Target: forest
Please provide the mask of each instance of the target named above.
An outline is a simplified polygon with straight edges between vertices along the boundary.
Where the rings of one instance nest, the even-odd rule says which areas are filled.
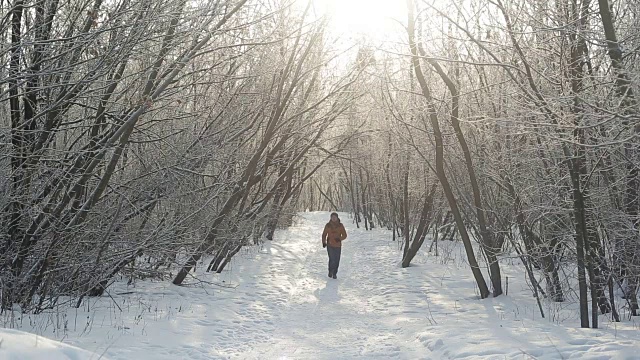
[[[398,267],[409,267],[418,252],[438,253],[439,243],[456,240],[464,247],[467,270],[476,284],[467,291],[481,299],[506,295],[501,259],[518,259],[542,314],[545,303],[578,302],[581,328],[598,328],[601,313],[616,322],[640,315],[637,297],[640,275],[640,106],[635,98],[640,90],[640,3],[627,0],[399,0],[400,15],[377,36],[368,37],[336,31],[320,0],[2,0],[0,6],[0,303],[3,313],[18,306],[23,313],[38,313],[63,305],[79,307],[89,298],[102,296],[117,281],[155,280],[182,286],[196,280],[195,268],[219,274],[244,250],[273,240],[302,211],[334,211],[352,213],[354,226],[369,231],[388,228],[401,250]]]

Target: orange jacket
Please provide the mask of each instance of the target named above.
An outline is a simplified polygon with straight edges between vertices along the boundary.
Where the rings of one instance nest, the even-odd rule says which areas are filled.
[[[328,222],[325,226],[322,236],[322,240],[323,244],[327,244],[332,247],[341,247],[341,241],[347,238],[347,234],[345,228],[342,223],[336,223]]]

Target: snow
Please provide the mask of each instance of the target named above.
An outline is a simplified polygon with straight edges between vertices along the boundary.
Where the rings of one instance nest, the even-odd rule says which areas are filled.
[[[0,360],[23,360],[27,359],[32,360],[94,360],[101,359],[106,360],[106,357],[91,353],[87,351],[33,334],[11,329],[6,329],[0,328]]]
[[[277,233],[274,241],[259,248],[248,248],[239,254],[222,274],[206,274],[202,265],[197,268],[199,282],[191,278],[192,287],[176,287],[167,282],[139,282],[133,286],[118,283],[109,289],[109,296],[91,300],[80,309],[62,309],[39,315],[14,315],[10,322],[5,316],[3,324],[57,339],[115,360],[124,359],[354,359],[640,359],[639,322],[634,317],[617,324],[601,316],[601,329],[580,329],[575,301],[559,304],[543,303],[547,317],[542,319],[525,279],[523,268],[513,259],[505,260],[502,274],[509,277],[509,296],[479,300],[460,244],[445,241],[439,244],[440,257],[427,253],[428,242],[414,261],[415,265],[405,269],[399,267],[400,253],[397,242],[391,242],[389,231],[377,229],[372,231],[356,230],[346,214],[341,214],[350,237],[344,242],[338,280],[327,278],[327,255],[320,242],[320,235],[329,213],[302,213],[295,226]],[[4,342],[0,346],[0,360],[6,347]],[[26,354],[21,359],[39,359]],[[34,346],[24,342],[26,351]]]

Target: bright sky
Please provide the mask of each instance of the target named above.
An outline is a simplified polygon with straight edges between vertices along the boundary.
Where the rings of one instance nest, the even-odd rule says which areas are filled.
[[[360,40],[364,38],[375,43],[382,41],[388,40],[392,37],[391,33],[397,32],[400,28],[398,21],[406,23],[406,2],[403,0],[313,0],[313,5],[314,9],[318,15],[325,13],[331,15],[331,21],[330,28],[335,34],[347,39],[354,40]]]

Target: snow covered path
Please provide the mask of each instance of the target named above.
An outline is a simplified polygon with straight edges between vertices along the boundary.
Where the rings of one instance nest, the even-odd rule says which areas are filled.
[[[207,274],[198,269],[199,278],[208,282],[233,286],[228,290],[207,284],[191,287],[178,287],[165,283],[140,282],[134,287],[118,284],[110,289],[112,298],[106,297],[91,301],[87,307],[62,314],[56,313],[14,319],[14,327],[47,336],[101,354],[113,360],[130,359],[366,359],[640,359],[640,333],[637,319],[616,324],[601,318],[603,330],[579,330],[574,304],[545,304],[546,319],[542,319],[519,266],[505,266],[503,272],[510,280],[509,296],[480,300],[474,296],[474,286],[459,243],[442,242],[439,257],[425,255],[426,249],[413,261],[416,265],[406,269],[400,268],[397,244],[389,240],[390,232],[382,230],[367,231],[355,229],[346,215],[342,216],[350,236],[344,243],[338,281],[327,278],[327,255],[320,242],[322,228],[328,217],[328,213],[304,213],[293,228],[277,233],[277,238],[259,250],[253,248],[239,254],[230,267],[221,274]]]
[[[382,230],[367,231],[355,229],[344,215],[350,238],[344,243],[338,281],[329,279],[326,273],[327,256],[319,241],[321,230],[328,217],[326,213],[305,214],[302,223],[286,232],[269,248],[274,260],[263,259],[268,270],[260,274],[265,277],[255,285],[269,289],[280,289],[269,302],[280,299],[282,306],[273,307],[274,321],[277,325],[268,341],[257,344],[248,352],[237,355],[241,358],[262,359],[346,359],[354,358],[413,359],[640,359],[640,333],[631,325],[613,337],[611,331],[585,330],[556,325],[540,318],[538,310],[521,273],[510,274],[507,266],[505,273],[512,278],[512,296],[480,301],[473,295],[474,284],[458,243],[441,250],[443,254],[439,261],[423,256],[416,259],[420,264],[403,270],[399,265],[398,243],[389,241],[390,232]],[[567,325],[577,327],[574,319],[567,321]]]
[[[327,251],[320,246],[320,236],[327,214],[310,215],[305,222],[286,234],[279,242],[271,245],[271,254],[280,254],[279,259],[267,273],[273,273],[273,278],[263,283],[273,282],[269,287],[277,286],[280,280],[287,278],[291,286],[285,290],[286,300],[281,308],[276,309],[278,328],[274,331],[272,340],[257,346],[242,357],[255,358],[320,358],[324,359],[362,357],[400,358],[414,359],[424,355],[424,349],[416,348],[414,328],[404,328],[402,324],[409,321],[425,322],[427,317],[418,313],[417,308],[428,309],[422,286],[410,289],[402,285],[402,270],[398,268],[396,244],[389,242],[377,232],[368,232],[349,228],[349,238],[344,242],[338,280],[328,279],[327,274]]]

